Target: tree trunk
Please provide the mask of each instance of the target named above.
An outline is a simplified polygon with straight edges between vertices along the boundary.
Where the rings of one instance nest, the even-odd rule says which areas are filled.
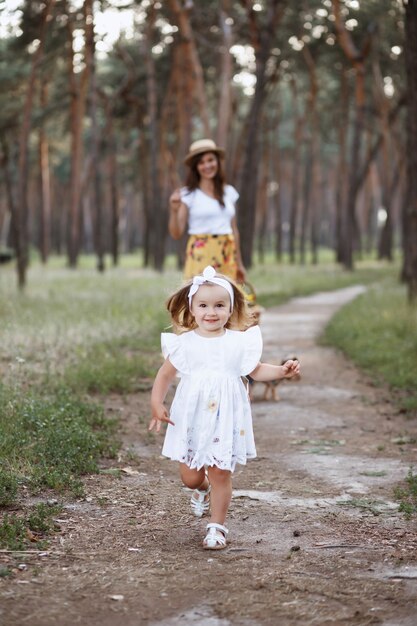
[[[355,73],[355,117],[353,127],[353,135],[351,147],[349,169],[346,207],[344,214],[343,232],[344,236],[341,250],[345,269],[354,270],[354,260],[353,256],[355,236],[359,236],[356,219],[356,204],[358,188],[358,173],[361,161],[361,149],[365,112],[365,62],[370,50],[370,36],[365,41],[361,50],[357,49],[349,32],[344,23],[341,12],[340,0],[332,0],[336,31],[339,43],[346,57],[351,63]]]
[[[89,69],[88,64],[80,73],[78,81],[74,60],[74,33],[73,16],[68,14],[69,44],[69,80],[71,101],[70,108],[71,145],[70,200],[68,222],[68,260],[70,268],[76,268],[80,246],[81,204],[81,174],[83,167],[83,126],[86,102],[86,94],[89,77]],[[92,13],[92,0],[84,0],[84,16]]]
[[[42,123],[39,132],[39,156],[40,178],[40,253],[42,262],[46,264],[49,254],[50,248],[51,226],[51,195],[50,180],[49,157],[49,145],[44,126]],[[47,102],[47,82],[43,79],[41,83],[40,92],[40,103],[42,110],[46,110]]]
[[[86,66],[90,78],[89,87],[89,115],[91,123],[90,131],[91,135],[90,148],[91,172],[91,212],[93,227],[93,233],[94,247],[97,258],[97,270],[102,273],[105,269],[105,256],[103,232],[104,221],[102,195],[100,164],[100,132],[97,117],[97,93],[94,26],[93,11],[93,6],[92,1],[84,4],[85,10],[85,54]]]
[[[270,139],[267,124],[265,122],[263,135],[262,164],[261,170],[262,174],[259,184],[257,196],[258,219],[259,223],[258,230],[258,249],[259,261],[263,264],[265,260],[266,239],[268,218],[268,191],[270,160]]]
[[[28,248],[29,244],[28,205],[28,197],[27,199],[29,173],[28,168],[28,144],[31,127],[31,119],[37,71],[43,55],[49,18],[56,0],[48,0],[43,11],[38,46],[32,57],[32,65],[27,87],[19,136],[19,152],[18,173],[17,198],[13,219],[14,229],[14,238],[17,260],[18,287],[22,290],[26,283],[26,274],[29,258]]]
[[[316,64],[309,48],[305,45],[303,48],[303,55],[308,69],[310,82],[310,87],[307,99],[307,114],[309,125],[310,137],[307,147],[307,156],[305,202],[305,219],[303,219],[302,242],[302,247],[301,254],[303,264],[305,261],[305,233],[309,216],[310,220],[310,235],[312,258],[314,265],[318,260],[318,248],[317,236],[318,226],[317,221],[318,213],[319,161],[320,157],[319,150],[319,124],[317,108],[318,83],[317,78]]]
[[[255,91],[246,124],[247,133],[243,164],[241,171],[240,188],[240,196],[238,220],[243,261],[245,266],[251,267],[255,224],[256,202],[259,160],[259,134],[258,130],[264,103],[266,98],[266,90],[268,82],[267,71],[267,63],[270,57],[271,48],[275,45],[277,28],[284,12],[286,0],[269,0],[265,5],[265,22],[260,24],[257,19],[251,3],[248,9],[256,60],[256,82]]]
[[[138,150],[140,167],[139,173],[139,180],[141,181],[142,199],[142,203],[145,226],[143,230],[143,239],[142,243],[143,249],[143,263],[144,267],[150,266],[152,259],[152,232],[149,226],[152,222],[152,216],[149,212],[151,207],[150,192],[150,185],[148,173],[149,171],[149,153],[143,136],[139,140]]]
[[[275,128],[273,130],[273,138],[275,138],[275,143],[273,140],[271,145],[272,155],[272,179],[274,182],[278,181],[278,187],[273,190],[274,223],[275,239],[274,243],[275,257],[278,262],[282,261],[283,246],[282,217],[282,205],[281,201],[282,193],[282,183],[281,160],[280,146],[279,142],[280,128],[280,111],[278,108]]]
[[[113,265],[117,266],[119,262],[119,226],[120,218],[119,195],[117,169],[116,144],[112,119],[109,119],[107,127],[107,140],[109,144],[108,165],[108,177],[110,188],[110,219],[111,227],[110,232],[111,252]]]
[[[394,176],[393,171],[392,164],[395,159],[394,148],[390,135],[389,120],[390,105],[384,91],[384,83],[379,61],[374,53],[373,63],[374,89],[376,105],[379,114],[381,125],[382,142],[380,163],[381,169],[380,180],[382,185],[381,206],[386,210],[386,219],[380,231],[380,236],[378,244],[378,259],[385,258],[392,262],[393,228],[392,209],[391,205],[392,201],[393,185]]]
[[[349,113],[349,95],[347,75],[346,70],[342,70],[341,74],[340,93],[340,105],[341,109],[340,118],[338,122],[338,135],[339,151],[336,180],[336,192],[335,196],[336,208],[335,239],[336,237],[336,258],[337,262],[342,263],[343,259],[343,224],[344,210],[346,206],[347,190],[347,163],[346,154],[347,136]]]
[[[312,183],[312,151],[311,136],[306,137],[306,142],[304,157],[304,168],[303,191],[301,219],[300,242],[300,261],[303,266],[306,262],[306,239],[310,209],[310,202]]]
[[[117,144],[114,126],[114,108],[121,98],[129,92],[135,81],[135,73],[131,63],[127,62],[127,75],[114,93],[110,96],[99,88],[97,88],[97,92],[102,100],[106,122],[102,139],[104,152],[107,157],[106,162],[109,185],[110,209],[110,247],[113,265],[117,267],[119,260],[119,237],[120,215],[117,158]],[[126,61],[126,55],[121,54],[122,58]],[[120,48],[117,49],[120,55]]]
[[[157,86],[155,65],[152,50],[156,16],[155,11],[155,3],[151,4],[148,13],[146,35],[144,39],[144,51],[146,71],[147,101],[147,130],[146,134],[148,155],[149,194],[147,199],[149,205],[145,212],[147,219],[146,229],[149,242],[149,250],[153,263],[154,268],[161,271],[163,267],[165,249],[166,227],[166,213],[161,205],[160,198],[159,169],[159,132],[157,98]]]
[[[417,0],[410,0],[404,2],[405,14],[405,58],[407,81],[407,120],[406,124],[407,150],[407,186],[406,203],[404,207],[404,256],[403,275],[407,285],[409,302],[415,305],[417,301],[417,178],[417,153],[416,149],[417,143]]]
[[[298,218],[299,206],[300,172],[301,150],[302,140],[304,129],[304,119],[299,113],[297,100],[298,92],[296,80],[293,76],[291,83],[293,99],[294,123],[293,145],[294,143],[293,153],[292,188],[291,194],[290,215],[289,244],[289,251],[290,263],[294,264],[296,260],[296,242]]]
[[[223,36],[223,41],[221,49],[218,109],[217,119],[216,142],[226,150],[228,146],[228,141],[230,130],[230,122],[232,103],[232,88],[233,68],[232,57],[230,51],[233,44],[232,28],[227,19],[230,13],[230,0],[221,0],[221,6],[219,9],[219,16],[220,26]]]
[[[3,151],[1,162],[4,174],[4,179],[6,191],[7,208],[10,216],[10,234],[7,239],[16,252],[17,248],[16,242],[17,238],[17,230],[16,219],[17,215],[13,193],[13,185],[12,176],[9,163],[10,159],[10,155],[9,146],[4,136],[1,137],[2,153]]]
[[[366,227],[365,250],[369,255],[374,250],[377,237],[377,232],[378,228],[377,223],[377,210],[381,203],[380,194],[379,174],[375,162],[370,165],[369,175],[366,180],[365,195],[365,200],[367,208],[366,217]]]
[[[211,137],[209,117],[206,92],[202,67],[200,62],[193,32],[189,16],[189,10],[187,6],[182,7],[179,0],[168,0],[168,4],[172,12],[174,21],[179,30],[179,34],[181,38],[181,51],[183,55],[184,66],[184,74],[191,81],[192,89],[191,94],[198,107],[200,117],[206,137]]]

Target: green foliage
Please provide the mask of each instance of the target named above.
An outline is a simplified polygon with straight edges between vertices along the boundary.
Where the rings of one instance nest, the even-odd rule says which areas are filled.
[[[398,501],[400,502],[399,511],[403,512],[409,520],[413,514],[417,513],[417,474],[413,474],[413,468],[410,468],[406,480],[407,486],[403,488],[399,486],[395,491],[395,495]]]
[[[323,342],[339,347],[377,383],[387,383],[398,392],[394,397],[404,411],[417,411],[417,317],[414,311],[407,306],[405,288],[390,279],[386,279],[349,304],[336,314],[326,329]]]
[[[19,551],[34,545],[30,542],[36,539],[36,546],[41,549],[45,546],[45,537],[53,531],[54,527],[54,523],[53,519],[61,510],[62,506],[49,506],[43,503],[41,503],[27,510],[23,515],[10,514],[5,514],[0,522],[0,548]],[[4,576],[9,575],[6,572]]]

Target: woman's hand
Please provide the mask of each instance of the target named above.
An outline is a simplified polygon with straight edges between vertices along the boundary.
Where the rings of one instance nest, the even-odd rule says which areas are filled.
[[[300,365],[298,360],[288,360],[282,365],[284,376],[284,378],[290,379],[300,374]]]
[[[166,408],[163,404],[159,404],[152,407],[152,418],[149,424],[148,430],[151,431],[156,427],[156,433],[160,432],[161,424],[163,422],[173,425],[175,424],[169,419],[168,412]]]
[[[169,206],[170,212],[168,224],[168,229],[170,234],[173,239],[177,240],[181,238],[187,226],[188,214],[188,210],[185,204],[181,200],[180,189],[176,189],[171,195],[169,199]]]
[[[176,213],[178,213],[179,210],[181,205],[181,200],[180,189],[176,189],[171,195],[169,199],[169,204],[171,212]]]

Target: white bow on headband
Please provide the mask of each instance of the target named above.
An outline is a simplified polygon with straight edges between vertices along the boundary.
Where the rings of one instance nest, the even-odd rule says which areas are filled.
[[[215,269],[211,266],[207,266],[204,270],[202,276],[194,276],[193,281],[188,294],[189,307],[191,308],[192,298],[195,294],[201,285],[207,282],[213,283],[218,285],[224,288],[229,293],[231,305],[230,310],[233,310],[234,301],[234,297],[233,288],[230,282],[222,278],[214,276],[216,275]]]

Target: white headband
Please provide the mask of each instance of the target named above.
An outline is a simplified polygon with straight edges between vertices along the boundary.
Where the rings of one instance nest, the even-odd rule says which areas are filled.
[[[188,294],[189,308],[191,309],[192,298],[195,294],[201,285],[207,282],[212,283],[218,285],[222,287],[229,293],[231,305],[229,310],[233,311],[234,299],[234,294],[232,286],[228,281],[222,278],[214,276],[216,273],[214,268],[211,266],[207,266],[204,270],[202,276],[194,276],[193,281]]]

